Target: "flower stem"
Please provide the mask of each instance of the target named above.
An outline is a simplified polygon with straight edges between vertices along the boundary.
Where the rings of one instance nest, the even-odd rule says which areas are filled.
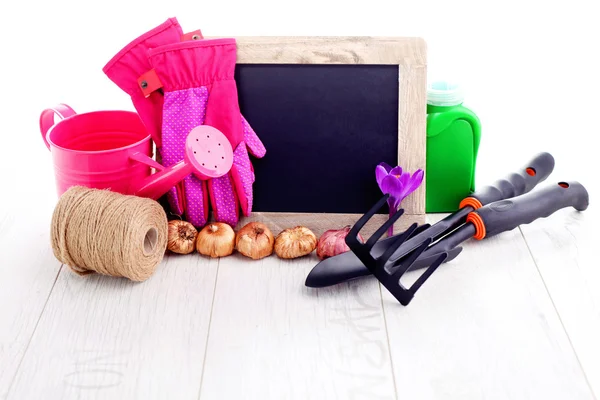
[[[397,206],[395,206],[395,202],[393,198],[389,197],[387,203],[388,203],[389,215],[390,220],[395,214],[398,210]],[[389,237],[393,236],[394,232],[393,225],[388,229],[387,233],[388,237]]]

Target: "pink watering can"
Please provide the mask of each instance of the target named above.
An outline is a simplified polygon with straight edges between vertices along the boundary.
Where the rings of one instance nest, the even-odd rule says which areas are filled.
[[[137,113],[126,111],[100,111],[78,114],[70,107],[63,103],[55,107],[44,110],[40,117],[40,129],[45,143],[52,155],[58,196],[60,196],[69,188],[76,185],[109,190],[125,194],[151,198],[156,200],[191,173],[204,180],[217,178],[228,173],[233,163],[233,151],[229,141],[219,130],[210,126],[198,126],[191,130],[186,139],[184,157],[182,161],[167,168],[152,159],[152,140]],[[55,116],[61,120],[55,123]],[[152,173],[152,167],[157,171]]]

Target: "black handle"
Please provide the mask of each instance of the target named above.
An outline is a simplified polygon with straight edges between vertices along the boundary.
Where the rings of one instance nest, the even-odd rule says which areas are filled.
[[[539,154],[517,172],[497,181],[491,186],[487,186],[475,191],[475,193],[469,197],[476,198],[483,206],[499,200],[512,198],[529,192],[538,184],[546,179],[552,173],[555,163],[553,156],[545,151]]]
[[[477,231],[474,237],[480,239],[511,230],[522,224],[528,224],[539,218],[544,218],[563,208],[572,207],[579,211],[585,210],[589,204],[589,196],[587,190],[579,182],[562,182],[550,185],[542,189],[511,199],[503,200],[489,204],[470,214],[466,220],[475,225]]]

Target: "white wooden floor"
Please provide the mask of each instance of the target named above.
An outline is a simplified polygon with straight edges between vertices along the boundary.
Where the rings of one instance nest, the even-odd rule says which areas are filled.
[[[213,261],[197,256],[168,256],[151,279],[138,285],[122,279],[95,276],[79,277],[60,265],[53,257],[49,243],[49,223],[54,201],[38,202],[39,196],[29,196],[31,204],[20,202],[29,212],[26,224],[14,207],[4,208],[0,217],[0,399],[461,399],[593,399],[600,394],[600,277],[598,258],[597,210],[592,206],[582,214],[567,208],[546,219],[481,242],[468,243],[459,258],[437,270],[408,307],[402,307],[372,278],[319,290],[304,288],[304,279],[316,262],[316,256],[288,262],[273,257],[252,263],[238,255]],[[431,223],[442,216],[430,215]]]

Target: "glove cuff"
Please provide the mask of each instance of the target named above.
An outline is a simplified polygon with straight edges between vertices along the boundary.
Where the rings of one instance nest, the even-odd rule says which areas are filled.
[[[174,43],[151,49],[147,53],[149,61],[159,78],[166,91],[182,90],[191,88],[212,85],[215,81],[233,80],[234,76],[236,60],[236,39],[225,39],[207,39]]]
[[[157,47],[163,46],[170,43],[175,43],[180,41],[183,34],[183,31],[176,18],[173,17],[152,29],[146,32],[139,37],[132,41],[123,48],[103,67],[103,71],[108,77],[112,81],[120,88],[131,96],[138,94],[142,94],[137,84],[137,78],[151,68],[147,56],[148,50]]]

